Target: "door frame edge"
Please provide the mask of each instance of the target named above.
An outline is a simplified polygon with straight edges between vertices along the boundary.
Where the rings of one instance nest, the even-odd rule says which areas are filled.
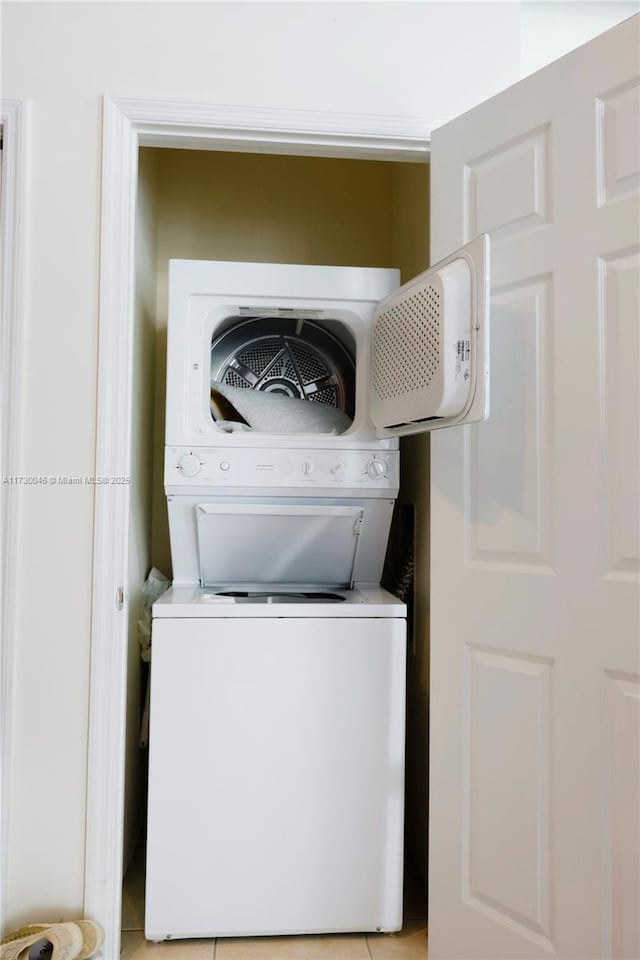
[[[117,98],[103,98],[97,413],[95,477],[129,477],[131,464],[131,386],[133,351],[135,263],[135,228],[138,148],[144,146],[414,162],[429,161],[431,126],[423,118],[348,114],[211,104],[202,102]],[[113,958],[120,954],[128,622],[127,578],[130,501],[128,485],[95,484],[89,700],[84,905],[84,915],[100,922],[105,929],[104,957]]]
[[[3,98],[0,102],[0,128],[2,132],[2,173],[0,215],[0,269],[2,326],[0,332],[0,500],[0,818],[0,847],[6,853],[0,860],[0,935],[4,935],[7,912],[8,858],[10,806],[9,802],[12,747],[11,741],[16,608],[15,600],[17,533],[19,498],[17,485],[3,479],[19,476],[21,409],[21,372],[23,349],[24,269],[26,213],[28,101]]]

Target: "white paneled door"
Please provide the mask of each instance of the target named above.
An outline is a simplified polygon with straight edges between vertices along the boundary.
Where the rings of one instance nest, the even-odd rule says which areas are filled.
[[[640,149],[639,20],[637,16],[439,130],[432,139],[433,257],[436,261],[484,230],[492,239],[491,402],[488,422],[437,432],[432,438],[432,563],[429,950],[430,958],[639,958],[639,811],[639,403]]]

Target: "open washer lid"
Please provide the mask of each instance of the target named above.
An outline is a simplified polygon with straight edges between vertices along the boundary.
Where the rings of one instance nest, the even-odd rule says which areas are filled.
[[[352,587],[364,509],[358,506],[256,504],[252,505],[203,503],[196,506],[196,515],[200,581],[201,586],[247,583],[264,584],[311,584]]]

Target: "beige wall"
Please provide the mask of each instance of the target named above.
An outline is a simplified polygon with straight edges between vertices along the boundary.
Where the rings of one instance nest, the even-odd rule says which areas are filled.
[[[20,467],[22,475],[91,476],[95,465],[100,228],[101,112],[103,95],[197,100],[260,107],[420,117],[426,131],[510,84],[518,75],[519,19],[517,4],[491,3],[112,3],[2,3],[2,95],[29,101],[26,232],[23,391]],[[20,501],[12,753],[7,897],[9,925],[40,917],[78,915],[83,901],[92,566],[93,492],[91,485],[61,485],[23,488]]]

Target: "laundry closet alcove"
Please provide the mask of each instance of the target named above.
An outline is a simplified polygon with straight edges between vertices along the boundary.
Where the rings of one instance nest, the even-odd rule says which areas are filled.
[[[169,258],[238,260],[261,262],[399,267],[404,281],[428,266],[429,211],[428,142],[420,137],[342,137],[342,142],[324,143],[319,133],[314,145],[296,143],[296,135],[275,134],[268,151],[247,135],[241,145],[189,137],[188,149],[176,148],[175,130],[140,135],[139,152],[126,160],[134,180],[129,197],[118,201],[131,213],[135,196],[135,215],[129,227],[136,254],[128,264],[130,286],[135,292],[131,309],[130,504],[127,544],[128,639],[120,667],[127,661],[127,692],[120,705],[126,713],[126,736],[111,758],[126,757],[124,816],[118,824],[115,812],[110,826],[123,831],[124,867],[129,862],[142,827],[145,798],[145,758],[138,748],[139,721],[145,692],[135,630],[144,576],[153,564],[171,576],[165,499],[162,482],[166,353],[166,289]],[[415,622],[408,673],[408,746],[406,810],[409,850],[424,872],[426,855],[427,707],[427,667],[428,447],[425,438],[403,440],[403,484],[400,501],[416,509],[415,549],[419,564]],[[100,913],[110,903],[111,929],[106,915],[108,936],[118,936],[119,906],[113,889],[106,889],[105,876],[115,877],[120,866],[101,841],[98,824],[104,799],[95,797],[107,756],[92,749],[89,794],[86,911],[100,894]],[[102,744],[94,694],[106,685],[98,674],[100,658],[100,596],[95,603],[91,738]],[[125,126],[131,139],[130,121],[113,102],[107,104],[106,124]],[[97,530],[104,524],[110,504],[98,505]],[[112,309],[107,301],[115,293],[104,288],[103,315]],[[375,118],[353,118],[354,127],[368,123],[375,128]],[[403,530],[392,541],[390,553],[397,556]],[[102,426],[116,411],[103,411]],[[103,608],[114,601],[104,593]],[[299,156],[316,152],[337,156]],[[129,399],[120,399],[124,413]],[[114,536],[104,528],[107,542]]]

